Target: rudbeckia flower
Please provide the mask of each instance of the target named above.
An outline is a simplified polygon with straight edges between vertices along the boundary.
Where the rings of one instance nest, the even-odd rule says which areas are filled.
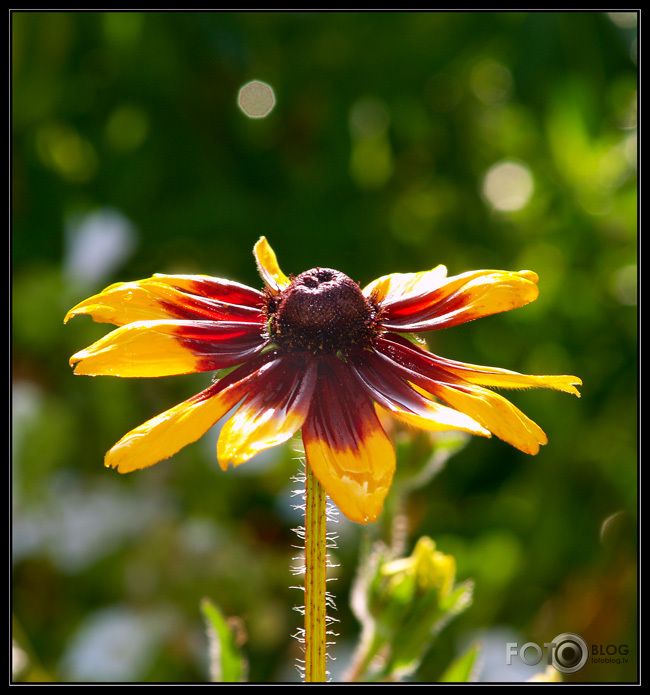
[[[536,273],[480,270],[449,277],[443,265],[426,272],[385,275],[363,288],[339,271],[317,267],[290,278],[283,273],[267,240],[261,237],[253,251],[266,288],[261,291],[231,281],[199,275],[157,275],[141,281],[115,284],[71,309],[65,320],[82,313],[119,327],[70,358],[76,374],[151,377],[219,370],[216,379],[204,390],[129,432],[106,454],[105,465],[124,473],[149,466],[169,457],[196,440],[237,405],[218,436],[217,457],[223,470],[243,463],[259,452],[286,441],[301,429],[307,463],[333,501],[348,518],[363,523],[377,519],[391,484],[395,467],[395,451],[377,416],[382,409],[408,424],[428,430],[460,430],[487,437],[494,434],[524,452],[535,455],[547,439],[542,429],[502,396],[486,387],[518,388],[545,387],[578,395],[579,378],[571,376],[533,376],[441,358],[422,347],[410,334],[437,330],[525,305],[538,297]]]

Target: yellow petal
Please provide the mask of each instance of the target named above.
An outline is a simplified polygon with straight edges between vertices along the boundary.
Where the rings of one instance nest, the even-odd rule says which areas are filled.
[[[531,375],[521,374],[509,370],[465,363],[440,357],[419,346],[415,345],[402,336],[393,334],[378,338],[375,343],[375,349],[378,354],[409,370],[414,374],[437,381],[457,383],[460,378],[467,383],[496,387],[516,389],[531,388],[550,388],[580,396],[576,387],[583,383],[578,377],[566,375]]]
[[[117,328],[87,348],[76,353],[70,359],[70,365],[75,367],[75,374],[92,375],[108,375],[122,377],[155,377],[182,374],[219,369],[242,363],[263,348],[264,341],[259,324],[242,322],[180,321],[140,321]]]
[[[119,326],[138,321],[174,318],[252,318],[260,313],[263,300],[262,294],[256,290],[230,281],[199,275],[156,275],[145,280],[113,284],[97,294],[79,303],[66,314],[64,322],[77,315],[90,315],[94,321],[101,323],[111,323]]]
[[[401,298],[396,296],[382,306],[385,312],[382,324],[386,329],[398,332],[421,332],[448,327],[523,306],[538,298],[537,276],[531,271],[514,272],[490,270],[481,270],[466,273],[446,279],[437,285],[421,283]]]
[[[127,434],[106,454],[105,466],[117,468],[119,472],[124,473],[149,466],[171,456],[188,444],[197,440],[213,425],[240,401],[273,364],[278,354],[270,352],[264,355],[256,357],[193,397],[144,423]]]
[[[435,357],[436,362],[440,364],[444,369],[470,383],[495,387],[516,389],[535,388],[548,388],[565,392],[581,397],[576,387],[582,385],[582,381],[578,377],[567,375],[529,375],[517,373],[509,370],[462,363]]]
[[[438,384],[434,393],[453,407],[466,414],[481,424],[498,437],[526,453],[533,455],[538,453],[540,445],[545,445],[548,440],[542,429],[515,406],[502,396],[479,386],[463,387]]]
[[[111,323],[121,326],[138,321],[178,318],[184,319],[251,320],[260,315],[263,295],[247,286],[200,275],[157,275],[152,278],[132,282],[116,283],[73,307],[65,316],[64,324],[75,316],[85,314],[91,316],[98,323]],[[215,297],[207,293],[212,289]]]
[[[308,464],[332,500],[349,519],[362,523],[376,520],[382,509],[384,500],[390,488],[395,468],[395,452],[392,444],[381,426],[371,401],[346,365],[336,358],[323,357],[320,365],[319,382],[309,415],[302,428],[303,439]]]
[[[450,431],[454,430],[463,431],[476,435],[490,437],[490,432],[467,415],[430,400],[428,416],[407,411],[396,406],[386,408],[392,415],[405,424],[427,431]]]
[[[204,275],[188,274],[182,275],[157,273],[150,279],[154,282],[160,283],[194,295],[242,305],[262,307],[263,303],[263,295],[260,291],[235,281]]]
[[[406,382],[400,374],[404,371],[406,377],[410,373],[381,352],[374,353],[367,352],[362,359],[351,361],[351,367],[372,400],[403,422],[428,431],[439,431],[460,430],[483,436],[490,436],[490,432],[466,414],[438,403],[424,390]]]
[[[254,247],[254,253],[258,269],[269,290],[274,294],[290,284],[289,280],[280,268],[275,254],[265,237],[261,237]]]
[[[373,297],[375,301],[381,304],[386,304],[414,293],[420,293],[424,291],[431,291],[443,284],[447,274],[447,268],[443,265],[439,265],[431,270],[414,273],[395,273],[380,277],[367,285],[362,291],[366,297]]]
[[[286,441],[294,435],[302,426],[307,415],[316,383],[316,364],[310,359],[306,366],[301,358],[295,360],[285,357],[264,375],[264,379],[258,379],[250,395],[244,403],[222,428],[217,445],[217,456],[222,469],[226,470],[229,464],[236,466],[246,461],[259,452]]]
[[[395,468],[395,453],[392,444],[378,422],[377,426],[360,438],[354,446],[346,448],[337,448],[326,439],[313,436],[310,429],[303,428],[303,437],[308,464],[332,500],[348,519],[361,523],[365,523],[376,520],[382,510],[385,498],[390,488]]]
[[[244,395],[248,386],[246,380],[236,383],[222,391],[218,390],[219,384],[214,384],[197,395],[151,419],[130,432],[112,447],[105,457],[105,466],[117,468],[120,473],[125,473],[150,466],[171,456],[187,445],[197,440],[234,406]]]
[[[76,353],[70,359],[70,366],[74,366],[76,375],[109,375],[121,377],[155,377],[191,373],[196,371],[199,361],[195,355],[181,345],[176,336],[177,322],[169,321],[140,321],[123,326],[111,332],[87,348]]]
[[[169,303],[175,304],[181,294],[173,288],[165,286],[150,279],[141,281],[113,284],[101,292],[81,302],[71,309],[65,317],[64,322],[78,315],[90,315],[97,323],[111,323],[119,326],[138,321],[171,318],[171,313],[168,308]]]

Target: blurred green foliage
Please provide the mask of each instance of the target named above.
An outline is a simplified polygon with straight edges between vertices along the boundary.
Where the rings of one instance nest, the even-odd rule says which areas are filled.
[[[246,653],[251,681],[297,680],[296,605],[303,601],[289,570],[300,519],[291,496],[298,464],[290,447],[274,449],[233,472],[217,469],[214,433],[165,462],[126,477],[103,468],[103,455],[126,431],[205,387],[206,375],[149,380],[76,379],[66,364],[70,355],[106,332],[107,327],[79,318],[64,328],[62,318],[72,305],[114,281],[144,278],[156,272],[201,272],[260,286],[250,250],[260,235],[266,234],[287,274],[320,265],[340,269],[363,284],[388,272],[424,270],[444,262],[452,275],[477,268],[532,269],[540,275],[540,298],[532,306],[427,336],[432,351],[454,359],[531,373],[579,375],[584,383],[581,400],[550,391],[508,394],[549,434],[549,444],[533,459],[496,440],[473,439],[436,477],[407,498],[408,548],[423,534],[456,559],[458,580],[475,579],[474,605],[448,627],[420,668],[417,678],[435,681],[478,637],[495,648],[480,678],[506,679],[504,629],[516,640],[543,643],[563,632],[577,632],[591,644],[629,644],[628,663],[590,664],[567,681],[631,681],[637,674],[637,123],[636,15],[593,12],[301,12],[12,12],[11,22],[12,76],[12,220],[13,604],[16,678],[42,680],[208,681],[210,656],[199,604],[209,596],[227,616],[240,616],[247,630]],[[363,528],[339,520],[338,579],[332,585],[340,620],[331,670],[335,679],[346,667],[360,629],[348,606]],[[253,78],[272,85],[277,103],[267,118],[249,119],[237,106],[238,90]],[[386,532],[380,523],[365,532],[377,538]]]

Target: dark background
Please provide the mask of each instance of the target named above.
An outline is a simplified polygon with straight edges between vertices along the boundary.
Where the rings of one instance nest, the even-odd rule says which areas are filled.
[[[268,237],[286,274],[319,265],[339,269],[363,284],[385,273],[425,270],[443,262],[451,275],[478,268],[533,269],[540,275],[540,299],[528,307],[429,335],[430,349],[452,359],[539,374],[575,374],[583,379],[582,399],[546,390],[504,393],[545,429],[550,443],[532,458],[495,439],[474,438],[435,479],[409,497],[410,548],[420,535],[429,535],[458,561],[458,579],[475,579],[475,604],[444,631],[417,674],[431,681],[477,636],[485,641],[483,679],[506,679],[505,641],[546,643],[562,632],[577,632],[591,644],[629,645],[628,663],[589,664],[569,681],[631,681],[637,670],[637,341],[636,16],[623,13],[389,13],[188,13],[11,13],[12,82],[12,219],[11,252],[13,427],[12,435],[13,627],[16,678],[38,680],[206,681],[208,655],[198,603],[206,595],[245,625],[251,681],[295,680],[297,606],[302,600],[289,569],[300,518],[291,508],[297,463],[290,447],[274,449],[234,471],[221,472],[215,461],[214,433],[153,468],[123,477],[103,467],[103,454],[128,430],[205,387],[208,375],[146,380],[74,378],[67,359],[109,329],[82,317],[63,327],[68,308],[113,282],[144,278],[156,272],[212,274],[260,287],[251,251],[260,234]],[[341,519],[338,529],[337,628],[335,678],[348,663],[359,629],[349,609],[349,590],[357,565],[362,529]],[[249,119],[237,106],[238,89],[254,78],[271,84],[278,102],[266,119]]]

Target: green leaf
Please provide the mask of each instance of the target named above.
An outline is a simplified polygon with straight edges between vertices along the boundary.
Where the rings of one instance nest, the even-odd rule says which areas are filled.
[[[466,652],[457,658],[450,664],[441,677],[440,682],[449,683],[465,683],[474,681],[475,675],[482,646],[479,642],[475,642]]]
[[[438,634],[446,625],[453,618],[463,612],[472,605],[473,598],[474,584],[473,580],[467,580],[455,586],[452,592],[441,601],[440,606],[441,616],[434,627],[434,634]]]
[[[211,682],[243,682],[246,669],[246,662],[239,649],[235,634],[217,606],[206,598],[201,601],[201,609],[207,624],[207,632],[210,650],[210,670]]]

